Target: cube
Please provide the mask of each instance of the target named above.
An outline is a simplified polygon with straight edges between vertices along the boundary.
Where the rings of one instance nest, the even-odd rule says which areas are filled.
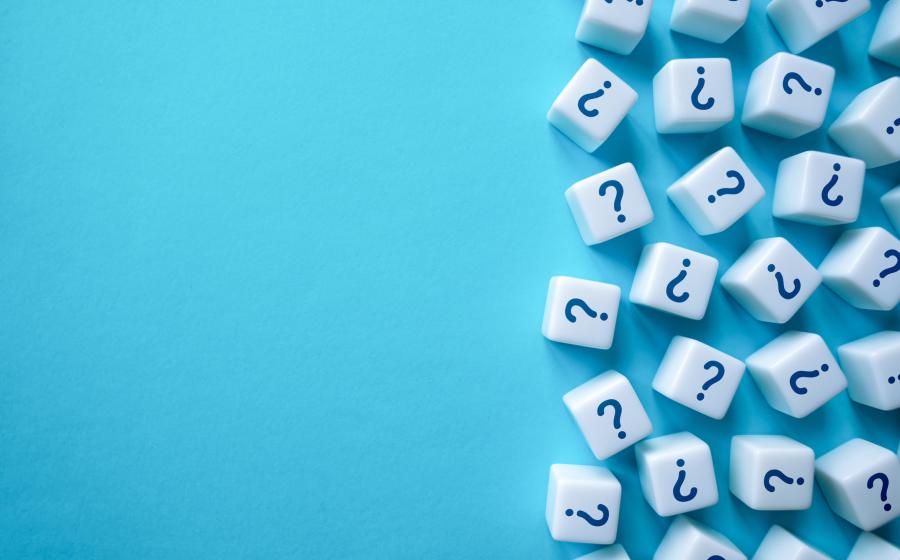
[[[780,526],[774,524],[767,533],[751,560],[833,560],[828,556],[810,546]]]
[[[859,403],[886,411],[900,409],[900,332],[885,330],[838,347],[838,354],[848,380],[848,390],[850,398]]]
[[[718,502],[718,493],[710,447],[702,440],[689,432],[682,432],[643,441],[636,446],[636,457],[643,494],[650,505],[658,515],[666,517],[711,506]]]
[[[831,509],[838,515],[865,531],[877,529],[900,515],[900,459],[891,451],[862,439],[852,439],[817,459],[815,469],[816,479]]]
[[[759,320],[772,323],[784,323],[791,319],[822,282],[818,271],[783,237],[756,240],[721,277],[721,285],[752,315]]]
[[[880,199],[886,213],[894,226],[895,231],[900,232],[900,184],[884,195]]]
[[[638,94],[622,80],[599,62],[589,58],[581,67],[553,103],[547,117],[550,123],[586,151],[593,152],[608,138],[630,110],[637,100]]]
[[[900,0],[888,0],[883,9],[872,37],[868,51],[871,56],[893,65],[900,66]]]
[[[732,120],[734,115],[734,106],[732,76],[730,60],[724,58],[672,59],[660,69],[653,79],[654,111],[657,131],[661,133],[677,133],[706,132],[718,129]]]
[[[628,55],[633,51],[646,32],[653,0],[586,0],[581,15],[576,32],[576,39],[581,42],[619,54]]]
[[[751,209],[764,197],[765,191],[748,167],[733,148],[725,147],[710,155],[681,177],[666,190],[668,196],[698,234],[707,235],[721,232],[731,226]]]
[[[847,387],[847,381],[823,339],[816,334],[794,331],[789,331],[778,337],[754,353],[746,359],[747,368],[766,399],[774,409],[796,418],[803,418],[820,407]]]
[[[742,124],[783,138],[795,138],[819,128],[824,122],[836,71],[830,66],[801,57],[781,52],[772,56],[761,64],[752,72],[749,82],[742,115]]]
[[[746,560],[746,558],[732,542],[723,535],[696,521],[684,516],[680,516],[673,521],[656,551],[652,560],[676,560],[713,559]]]
[[[555,464],[550,467],[546,511],[546,518],[551,535],[556,541],[596,544],[612,544],[616,538],[619,516],[621,496],[621,485],[614,475],[606,468],[594,466]]]
[[[547,338],[553,341],[599,349],[607,349],[612,345],[617,317],[621,289],[615,285],[564,276],[554,276],[550,280],[541,333]]]
[[[829,128],[828,134],[839,146],[851,156],[865,161],[868,169],[900,161],[900,85],[900,77],[893,76],[861,92],[847,107]]]
[[[649,223],[653,220],[653,212],[635,168],[631,163],[624,163],[603,172],[579,181],[566,190],[565,196],[584,242],[589,245],[594,245],[631,231]]]
[[[815,454],[811,448],[787,437],[774,435],[734,436],[731,443],[730,491],[749,507],[756,510],[805,510],[811,506],[812,498]]]
[[[739,360],[699,341],[677,335],[671,342],[652,382],[653,389],[678,403],[715,419],[720,419],[725,416],[744,373],[745,365]]]
[[[768,4],[767,11],[768,15],[782,39],[791,51],[795,53],[805,50],[840,28],[867,12],[871,6],[869,0],[817,0],[813,1],[783,0],[773,0]]]
[[[652,432],[652,423],[628,379],[620,373],[610,370],[590,380],[563,395],[563,401],[576,422],[595,456],[601,461],[641,440]]]
[[[877,310],[892,310],[900,300],[900,241],[880,226],[850,230],[843,233],[820,265],[819,270],[826,285],[852,305],[859,308]]]
[[[852,223],[857,219],[860,207],[865,173],[865,164],[862,160],[816,151],[806,151],[781,161],[778,168],[772,214],[779,218],[817,225],[828,225]]]
[[[861,533],[854,545],[847,560],[900,560],[900,549],[887,541],[882,539],[871,533]]]
[[[582,556],[575,560],[630,560],[630,559],[625,550],[621,545],[613,545]]]
[[[750,0],[733,0],[726,2],[722,2],[715,0],[675,0],[670,19],[670,27],[674,31],[715,43],[723,43],[742,27],[746,21],[750,4]]]
[[[706,311],[719,263],[715,258],[668,243],[655,243],[644,247],[629,296],[631,302],[695,320],[702,319]]]

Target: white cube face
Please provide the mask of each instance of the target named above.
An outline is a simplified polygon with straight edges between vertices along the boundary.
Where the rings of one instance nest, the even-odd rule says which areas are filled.
[[[785,138],[795,138],[819,128],[824,121],[836,71],[830,66],[788,53],[777,53],[758,66],[751,74],[742,115],[742,123],[747,126]]]
[[[593,152],[610,136],[635,103],[638,96],[635,91],[603,65],[593,59],[588,59],[582,66],[556,99],[547,115],[548,121],[586,151]]]
[[[633,387],[625,376],[615,371],[610,370],[575,388],[563,396],[563,401],[582,432],[593,453],[598,459],[603,460],[636,443],[651,433],[652,424]]]
[[[705,314],[715,279],[719,261],[709,256],[667,243],[655,243],[644,247],[629,296],[631,302],[695,320],[702,319]]]
[[[865,173],[865,164],[862,160],[816,151],[807,151],[782,160],[778,168],[772,214],[780,218],[816,225],[846,224],[856,221],[859,213]]]
[[[565,196],[582,237],[586,244],[591,245],[603,242],[638,228],[653,221],[653,213],[642,185],[635,169],[631,163],[625,163],[577,182],[565,191]]]
[[[900,335],[899,331],[882,331],[838,347],[838,354],[848,381],[848,391],[851,399],[862,404],[882,410],[894,410],[900,407]]]
[[[601,467],[593,466],[554,464],[550,470],[546,510],[546,518],[552,537],[559,541],[596,544],[609,544],[615,541],[618,525],[621,495],[621,484],[609,470]]]
[[[719,128],[734,118],[734,107],[731,65],[729,60],[724,58],[697,59],[678,59],[668,62],[656,75],[653,80],[654,107],[657,131],[661,133],[677,133],[708,132]]]
[[[845,231],[820,265],[819,270],[826,285],[854,306],[864,309],[883,310],[892,310],[900,300],[900,241],[880,226]]]
[[[644,441],[636,446],[636,456],[643,493],[648,502],[659,516],[670,516],[711,506],[718,502],[718,494],[713,463],[709,446],[702,440],[690,433],[682,432]]]
[[[812,500],[815,455],[812,449],[786,436],[735,436],[731,441],[730,484],[731,492],[753,510],[804,510],[810,507]]]
[[[755,241],[725,273],[721,280],[721,285],[752,315],[763,322],[783,323],[791,319],[821,283],[821,275],[785,238],[769,238]]]
[[[681,212],[697,233],[701,235],[708,235],[723,231],[732,225],[743,216],[764,197],[765,191],[748,167],[733,148],[725,147],[707,157],[679,179],[667,189],[667,195]]]
[[[832,560],[831,558],[809,545],[778,525],[773,525],[767,533],[751,560]]]
[[[879,19],[871,40],[868,52],[871,56],[900,67],[900,0],[889,0],[885,5]]]
[[[861,533],[849,555],[847,560],[900,560],[900,549],[887,541],[882,539],[871,533]]]
[[[865,161],[867,168],[877,167],[900,161],[900,117],[897,110],[900,105],[900,77],[894,76],[867,89],[857,96],[830,127],[828,131],[830,137],[845,151],[851,156]]]
[[[576,560],[630,560],[630,558],[623,547],[620,545],[612,545],[577,558]]]
[[[699,341],[677,335],[672,341],[653,380],[654,390],[683,405],[712,418],[720,419],[725,416],[744,373],[745,367],[743,363],[735,358]]]
[[[619,0],[610,2],[606,0],[586,0],[584,5],[576,32],[576,40],[623,55],[630,54],[640,41],[646,32],[653,0]]]
[[[746,359],[746,365],[752,377],[771,406],[777,410],[796,418],[803,418],[823,405],[847,387],[846,378],[820,335],[795,331],[791,331],[781,335]]]
[[[673,7],[670,22],[671,29],[678,32],[715,43],[722,43],[728,39],[743,26],[746,21],[750,4],[750,0],[733,0],[726,2],[721,2],[714,0],[676,0]]]
[[[805,50],[840,28],[868,11],[870,7],[869,0],[813,0],[801,2],[794,0],[773,0],[768,4],[767,12],[774,26],[790,50],[795,53]]]
[[[686,517],[682,516],[675,519],[670,526],[654,555],[652,560],[682,560],[709,559],[746,560],[746,556],[742,554],[732,542],[723,535],[698,522]]]
[[[894,226],[895,231],[900,232],[900,184],[881,197],[881,202],[886,213]]]
[[[555,276],[550,280],[542,327],[542,333],[546,338],[558,342],[600,349],[607,349],[612,345],[617,317],[619,301],[621,292],[618,286],[604,283],[563,276]]]
[[[900,459],[892,451],[861,439],[853,439],[817,459],[815,465],[815,476],[831,509],[838,515],[865,531],[871,531],[887,523],[900,515]]]

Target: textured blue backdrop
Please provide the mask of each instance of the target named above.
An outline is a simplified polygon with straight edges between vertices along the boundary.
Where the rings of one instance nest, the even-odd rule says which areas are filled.
[[[660,137],[653,129],[651,77],[671,57],[728,56],[733,62],[738,112],[752,67],[783,47],[765,16],[765,1],[754,0],[747,26],[722,47],[668,32],[669,1],[656,2],[648,34],[632,55],[625,58],[579,45],[573,38],[581,1],[340,2],[285,1],[14,1],[0,9],[0,558],[59,557],[571,558],[591,548],[552,542],[542,519],[548,467],[553,462],[595,463],[559,398],[568,390],[611,366],[631,377],[660,434],[689,429],[712,444],[722,499],[695,516],[727,534],[749,555],[772,522],[781,523],[836,557],[844,556],[858,531],[830,513],[818,489],[807,512],[771,514],[750,511],[726,492],[729,437],[737,433],[786,433],[822,453],[856,435],[895,449],[900,441],[900,416],[853,405],[844,393],[803,421],[770,410],[748,377],[724,421],[711,421],[650,392],[650,380],[672,335],[694,336],[742,358],[787,328],[816,331],[834,346],[885,327],[898,328],[898,314],[858,311],[822,287],[789,325],[757,323],[717,288],[705,320],[693,323],[622,304],[614,348],[605,352],[555,345],[539,336],[547,280],[558,273],[618,283],[627,294],[642,244],[665,239],[714,255],[727,267],[755,237],[784,235],[817,264],[842,230],[772,221],[770,192],[779,159],[805,149],[837,150],[821,130],[790,142],[730,124],[714,134]],[[729,143],[738,150],[770,193],[744,220],[723,234],[700,239],[667,200],[663,189],[705,155]],[[641,95],[629,118],[596,155],[586,154],[546,124],[544,115],[554,97],[587,56],[597,56]],[[561,193],[573,182],[625,160],[637,165],[657,217],[647,228],[592,249],[582,244]],[[863,88],[898,71],[868,59],[864,51],[883,1],[875,0],[872,11],[807,53],[838,70],[827,123]],[[625,484],[620,539],[636,559],[648,558],[671,521],[655,517],[639,493],[631,449],[607,462]],[[877,198],[900,179],[897,165],[868,173],[859,225],[888,225]],[[898,542],[897,521],[879,533]]]

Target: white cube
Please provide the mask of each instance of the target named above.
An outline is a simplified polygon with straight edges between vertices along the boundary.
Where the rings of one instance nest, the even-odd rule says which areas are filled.
[[[656,130],[661,133],[677,133],[706,132],[718,129],[732,120],[734,116],[734,106],[732,76],[730,60],[723,58],[672,59],[662,67],[653,79],[653,89]]]
[[[606,0],[585,0],[576,33],[576,40],[623,55],[630,54],[640,41],[646,32],[653,0],[619,0],[610,2]]]
[[[746,558],[728,538],[704,525],[685,516],[679,516],[671,524],[654,555],[652,560],[682,560],[709,559],[746,560]]]
[[[871,533],[864,533],[860,534],[847,560],[900,560],[900,549],[887,541],[882,539]]]
[[[843,345],[837,348],[839,357],[848,380],[848,392],[851,399],[862,404],[882,410],[894,410],[900,407],[900,332],[885,330]]]
[[[655,243],[644,247],[629,296],[631,302],[695,320],[702,319],[706,311],[718,268],[718,261],[712,257],[667,243]]]
[[[790,50],[795,53],[805,50],[868,11],[870,7],[870,0],[811,0],[807,1],[789,0],[773,0],[768,4],[767,12],[774,26]]]
[[[781,335],[747,358],[746,363],[748,370],[769,404],[778,411],[796,418],[803,418],[820,407],[847,387],[847,381],[823,339],[818,334],[790,331]]]
[[[756,510],[805,510],[811,506],[812,498],[815,454],[811,448],[787,437],[771,435],[737,436],[732,437],[730,467],[730,491],[749,507]]]
[[[828,556],[812,547],[778,525],[773,525],[767,533],[751,560],[833,560]]]
[[[894,226],[895,231],[900,232],[900,184],[884,195],[880,199],[886,213]]]
[[[644,441],[636,445],[636,457],[643,494],[648,502],[658,515],[666,517],[711,506],[718,502],[718,494],[713,463],[710,448],[704,441],[688,432],[681,432]]]
[[[579,557],[575,560],[630,560],[630,558],[623,547],[620,545],[613,545]]]
[[[786,239],[778,237],[756,240],[726,272],[721,279],[721,285],[752,315],[763,322],[784,323],[793,317],[821,283],[821,275]]]
[[[547,115],[548,121],[586,151],[593,152],[608,138],[630,110],[637,100],[638,94],[622,80],[599,62],[589,58],[581,67],[556,99]]]
[[[877,310],[892,310],[900,300],[900,241],[880,226],[860,229],[850,230],[843,233],[820,265],[819,270],[826,285],[851,304],[859,308]]]
[[[566,190],[565,196],[584,242],[589,245],[600,243],[646,225],[653,220],[653,212],[634,166],[630,163],[625,163],[579,181]]]
[[[900,161],[900,116],[897,109],[900,105],[900,77],[893,76],[861,92],[847,107],[829,128],[828,134],[842,149],[852,156],[864,160],[868,168],[878,167]]]
[[[732,0],[725,2],[714,0],[675,0],[670,19],[670,26],[672,30],[701,39],[720,44],[728,39],[743,26],[747,18],[750,4],[750,0]]]
[[[564,276],[554,276],[550,280],[542,327],[542,333],[546,338],[558,342],[600,349],[607,349],[612,345],[617,317],[621,289],[615,285]]]
[[[586,382],[565,394],[563,400],[573,418],[576,422],[592,451],[598,459],[603,460],[636,443],[651,433],[652,424],[633,387],[625,376],[615,371],[610,370]]]
[[[621,497],[621,485],[614,475],[606,468],[594,466],[555,464],[550,467],[546,511],[546,518],[551,535],[557,541],[597,544],[609,544],[615,542],[617,531]]]
[[[819,128],[824,122],[836,71],[830,66],[801,57],[782,52],[774,55],[762,63],[752,72],[748,86],[741,120],[744,125],[785,138],[795,138]]]
[[[699,235],[708,235],[723,231],[732,225],[744,215],[764,197],[765,191],[748,167],[733,148],[725,147],[710,155],[681,177],[667,189],[667,195]]]
[[[852,223],[857,219],[861,203],[866,164],[862,160],[816,151],[806,151],[781,161],[778,168],[773,206],[773,215],[780,218],[816,225],[828,225]]]
[[[816,459],[815,476],[831,509],[838,515],[865,531],[877,529],[900,515],[900,459],[891,451],[862,439],[853,439]]]
[[[868,51],[871,56],[896,66],[900,66],[900,0],[888,0],[883,9],[872,37]]]
[[[671,342],[652,382],[654,390],[683,405],[715,419],[720,419],[725,416],[744,373],[745,365],[739,360],[712,347],[696,340],[676,335]]]

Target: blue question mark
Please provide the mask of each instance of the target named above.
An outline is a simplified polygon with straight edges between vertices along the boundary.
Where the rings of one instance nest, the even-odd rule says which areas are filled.
[[[572,311],[573,307],[579,307],[587,315],[591,318],[596,318],[598,313],[591,308],[582,299],[574,298],[569,300],[565,309],[565,315],[568,321],[575,323],[577,319]],[[604,312],[599,314],[602,321],[606,321],[608,317],[607,313]]]
[[[812,371],[799,370],[792,374],[789,379],[789,384],[792,391],[798,395],[803,395],[808,392],[808,388],[799,386],[799,382],[801,379],[808,378],[812,379],[818,377],[820,374],[819,370],[810,370]],[[829,371],[829,366],[823,363],[820,368],[822,373],[825,373]]]
[[[781,272],[777,271],[774,264],[770,264],[766,267],[769,272],[773,272],[777,285],[778,292],[783,298],[788,300],[792,299],[798,295],[801,288],[801,283],[799,279],[795,278],[792,283],[793,287],[791,291],[786,290],[784,278]]]
[[[687,270],[683,269],[666,285],[666,295],[672,302],[681,303],[687,300],[690,294],[686,291],[681,294],[675,294],[674,291],[678,284],[686,278],[687,274]],[[683,266],[687,268],[691,265],[690,259],[685,258],[682,262]]]
[[[612,85],[610,81],[603,81],[603,87],[594,92],[583,95],[578,102],[578,108],[582,114],[588,117],[596,117],[600,112],[596,109],[586,109],[586,102],[602,97],[605,93],[604,88],[609,89]]]
[[[788,484],[793,484],[795,481],[798,486],[802,486],[805,481],[802,477],[797,477],[796,480],[788,476],[780,470],[776,469],[771,469],[765,473],[763,483],[766,490],[771,493],[775,493],[775,488],[771,482],[771,478],[777,478]]]
[[[698,492],[697,487],[691,487],[687,494],[682,493],[682,487],[685,481],[686,473],[683,469],[685,463],[684,459],[678,458],[675,464],[680,468],[678,474],[676,482],[673,488],[673,497],[679,502],[688,502],[695,498]]]
[[[844,198],[841,194],[834,198],[830,198],[830,190],[837,184],[838,178],[837,172],[841,170],[841,165],[838,163],[834,163],[832,167],[833,171],[835,172],[827,183],[823,188],[821,192],[821,200],[827,205],[833,207],[840,205],[843,202]]]
[[[716,374],[701,386],[702,391],[696,395],[696,399],[700,401],[704,400],[705,396],[703,392],[709,390],[712,386],[723,378],[725,373],[725,369],[723,364],[715,360],[710,360],[703,365],[704,370],[716,369]]]
[[[736,180],[737,184],[733,187],[725,188],[716,189],[716,195],[720,196],[735,195],[743,191],[745,185],[745,181],[742,175],[737,170],[729,170],[724,174],[728,177]],[[712,195],[708,195],[707,199],[709,203],[714,203],[716,200],[716,196]]]
[[[600,519],[596,519],[592,517],[587,513],[581,510],[573,511],[573,509],[565,509],[565,515],[569,517],[576,515],[584,520],[591,525],[596,527],[603,526],[608,521],[609,515],[609,511],[607,507],[601,503],[596,506],[601,513]]]
[[[612,407],[613,411],[613,427],[618,430],[617,437],[620,439],[624,439],[627,435],[625,431],[621,429],[621,423],[622,407],[620,402],[614,399],[607,399],[599,404],[597,411],[598,416],[603,416],[607,407]]]
[[[898,118],[893,121],[893,126],[888,125],[890,126],[887,127],[886,131],[888,135],[892,135],[895,131],[895,127],[900,127],[900,118]]]
[[[883,508],[885,512],[891,511],[892,505],[887,502],[887,492],[889,484],[889,480],[886,474],[882,473],[874,473],[867,481],[867,489],[873,489],[876,481],[881,481],[880,499],[884,504]]]
[[[793,89],[791,88],[790,83],[792,80],[797,82],[797,83],[804,91],[808,92],[812,91],[816,96],[820,96],[822,93],[822,89],[817,87],[813,90],[812,86],[805,81],[799,73],[795,72],[787,72],[784,77],[782,84],[783,90],[790,95],[793,93]]]
[[[828,3],[833,2],[838,2],[842,3],[848,1],[846,0],[816,0],[815,5],[818,7],[823,7],[826,2]]]
[[[702,102],[699,101],[699,95],[705,84],[705,78],[700,77],[691,95],[691,102],[694,107],[700,110],[708,110],[712,108],[715,102],[714,97],[709,97],[706,101]],[[696,71],[701,77],[705,72],[705,68],[702,66],[698,66]]]
[[[613,206],[614,210],[618,213],[617,220],[620,224],[626,222],[626,216],[621,213],[622,209],[621,204],[624,192],[624,187],[618,180],[608,180],[601,184],[599,188],[599,196],[604,197],[608,189],[611,188],[615,191]]]
[[[895,258],[897,263],[879,272],[879,278],[873,280],[873,286],[878,288],[881,284],[881,280],[894,273],[900,270],[900,251],[893,249],[888,249],[884,254],[884,258]]]

